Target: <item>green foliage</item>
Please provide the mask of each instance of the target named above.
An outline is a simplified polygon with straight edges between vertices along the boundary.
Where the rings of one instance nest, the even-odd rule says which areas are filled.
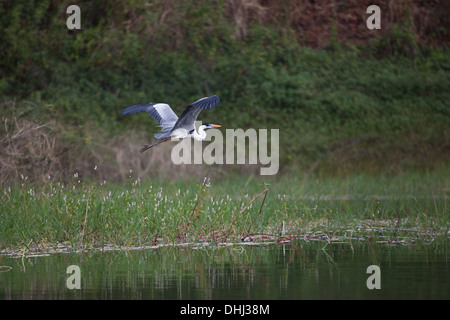
[[[149,101],[169,103],[178,113],[188,103],[206,95],[218,94],[222,102],[219,108],[204,116],[226,128],[280,128],[282,164],[290,164],[312,171],[316,163],[328,170],[377,169],[407,159],[411,166],[427,165],[426,156],[430,151],[434,162],[441,163],[448,160],[450,83],[448,50],[418,47],[407,25],[397,24],[376,43],[365,47],[345,47],[336,42],[327,49],[312,49],[300,46],[295,35],[287,29],[255,19],[247,21],[244,37],[236,37],[236,29],[240,27],[227,13],[229,3],[224,0],[210,2],[132,1],[126,5],[119,1],[78,3],[82,9],[82,29],[70,31],[65,27],[67,3],[60,1],[7,1],[2,5],[1,26],[4,35],[0,41],[0,93],[4,100],[29,100],[41,106],[41,119],[49,116],[46,107],[51,106],[53,115],[77,135],[89,135],[86,128],[102,128],[110,135],[117,135],[124,130],[150,127],[153,132],[157,130],[146,117],[120,117],[120,110],[127,106]]]

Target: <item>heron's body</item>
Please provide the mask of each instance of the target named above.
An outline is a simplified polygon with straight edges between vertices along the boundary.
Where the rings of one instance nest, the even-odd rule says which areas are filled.
[[[140,150],[142,152],[156,145],[169,140],[172,138],[177,139],[182,139],[190,137],[194,138],[196,140],[204,140],[206,137],[205,129],[220,127],[220,125],[205,123],[200,126],[197,133],[194,125],[199,113],[203,110],[208,110],[218,105],[220,101],[218,97],[215,94],[214,96],[202,98],[189,105],[182,113],[179,117],[175,114],[169,105],[164,103],[150,103],[132,106],[125,109],[120,113],[123,115],[147,111],[160,125],[163,132],[155,134],[156,139],[157,138],[161,140],[151,145],[146,145]]]

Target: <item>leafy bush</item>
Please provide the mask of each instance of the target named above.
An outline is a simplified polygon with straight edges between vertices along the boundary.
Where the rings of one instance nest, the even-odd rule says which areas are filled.
[[[0,92],[4,101],[17,100],[17,108],[26,108],[22,100],[32,101],[36,106],[30,114],[37,123],[55,119],[65,131],[62,144],[80,143],[101,132],[106,141],[135,130],[147,130],[149,135],[158,130],[150,118],[142,116],[120,117],[120,110],[130,105],[151,101],[169,103],[178,113],[190,102],[207,95],[218,94],[222,104],[212,112],[200,114],[207,120],[221,124],[225,128],[280,128],[282,165],[312,171],[322,170],[343,173],[353,170],[400,170],[403,166],[432,167],[448,160],[449,136],[449,57],[447,48],[438,49],[419,43],[409,24],[401,20],[379,38],[367,45],[343,43],[339,23],[341,7],[336,8],[334,38],[335,45],[312,49],[304,46],[294,14],[289,14],[289,6],[270,1],[261,2],[221,0],[211,1],[182,2],[174,1],[133,1],[126,5],[119,1],[78,3],[82,9],[82,30],[66,30],[65,1],[7,1],[2,4],[1,25],[4,35],[0,40]]]

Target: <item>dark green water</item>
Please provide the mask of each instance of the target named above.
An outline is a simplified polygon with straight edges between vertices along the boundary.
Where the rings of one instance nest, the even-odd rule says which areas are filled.
[[[379,245],[353,244],[353,250],[349,244],[332,244],[323,249],[324,242],[296,242],[291,244],[270,246],[254,245],[237,245],[225,248],[162,248],[155,250],[120,251],[77,254],[63,253],[42,257],[18,258],[0,257],[0,299],[181,299],[185,300],[238,299],[418,299],[450,299],[450,271],[446,246],[431,246],[409,247]],[[365,272],[370,265],[379,265],[381,289],[368,289],[366,282],[371,275]],[[71,274],[66,273],[69,265],[77,265],[80,269],[80,289],[68,289],[66,283]]]

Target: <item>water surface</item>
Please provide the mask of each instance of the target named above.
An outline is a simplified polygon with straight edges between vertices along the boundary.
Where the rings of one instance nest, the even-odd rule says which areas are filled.
[[[450,282],[448,258],[445,246],[429,246],[409,247],[355,243],[351,246],[347,243],[326,245],[322,242],[311,242],[297,241],[289,244],[269,245],[236,245],[225,247],[203,246],[191,247],[167,247],[154,250],[144,250],[77,253],[61,253],[38,257],[11,258],[6,256],[0,257],[0,299],[164,299],[189,300],[282,299],[286,300],[309,299],[450,299]],[[366,281],[370,275],[366,269],[371,265],[379,265],[381,289],[368,289]],[[80,289],[68,289],[66,280],[72,275],[66,273],[70,265],[80,266]]]

